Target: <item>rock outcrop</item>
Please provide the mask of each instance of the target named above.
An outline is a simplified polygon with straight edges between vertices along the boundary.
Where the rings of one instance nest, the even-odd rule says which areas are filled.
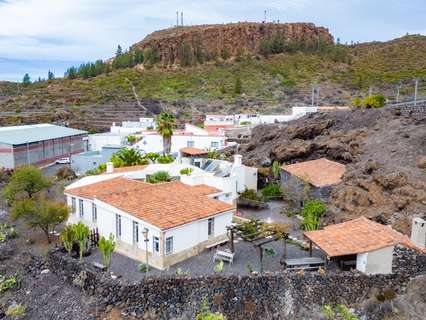
[[[151,48],[156,50],[159,60],[166,65],[182,64],[183,55],[189,55],[189,59],[202,59],[206,60],[220,58],[236,56],[245,54],[254,55],[259,54],[263,39],[271,39],[278,34],[286,43],[295,42],[303,42],[307,44],[316,44],[320,41],[327,43],[333,43],[333,37],[325,27],[317,27],[311,23],[231,23],[229,24],[206,25],[177,27],[153,32],[140,42],[133,45],[130,49],[140,49]]]

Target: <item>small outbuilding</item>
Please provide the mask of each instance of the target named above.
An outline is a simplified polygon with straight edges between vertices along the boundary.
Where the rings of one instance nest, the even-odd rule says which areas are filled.
[[[333,260],[342,266],[351,266],[366,274],[387,274],[392,273],[393,252],[396,245],[401,245],[412,248],[422,250],[414,245],[408,237],[396,231],[389,226],[383,225],[370,220],[365,217],[361,217],[350,221],[328,226],[321,230],[311,231],[304,232],[304,236],[310,241],[310,246],[315,245],[323,252],[329,260]]]
[[[345,172],[345,165],[324,158],[308,161],[287,165],[283,165],[281,168],[281,180],[282,188],[288,191],[296,205],[302,206],[304,198],[315,198],[327,202],[330,196],[332,187],[333,186],[341,182],[341,178]]]

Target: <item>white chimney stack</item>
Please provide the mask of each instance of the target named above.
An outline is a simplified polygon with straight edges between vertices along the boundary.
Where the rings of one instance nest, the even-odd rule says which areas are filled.
[[[113,173],[114,169],[114,166],[112,162],[107,162],[106,165],[106,173]]]
[[[236,154],[238,155],[234,155],[234,167],[241,167],[242,165],[242,155],[240,155]]]
[[[418,247],[421,248],[425,248],[426,246],[426,220],[423,219],[419,217],[415,217],[412,221],[411,241]]]

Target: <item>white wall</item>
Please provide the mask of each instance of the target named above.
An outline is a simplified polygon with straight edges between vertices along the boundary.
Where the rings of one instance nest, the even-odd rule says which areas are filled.
[[[205,126],[214,125],[233,125],[234,123],[234,116],[232,115],[206,115],[205,118],[204,124]]]
[[[426,246],[426,220],[422,219],[419,217],[415,217],[414,219],[413,217],[412,225],[411,240],[414,244],[415,245],[420,248],[425,248]]]
[[[363,253],[357,255],[356,268],[360,271],[366,274],[387,274],[392,273],[392,268],[393,252],[394,246],[390,246],[388,247],[379,249],[371,252]]]
[[[200,243],[209,239],[208,234],[208,218],[187,224],[171,229],[165,231],[165,235],[164,240],[168,237],[173,236],[173,254],[189,249]],[[233,210],[219,215],[214,216],[214,235],[215,237],[226,234],[226,226],[232,225]]]
[[[125,139],[125,135],[123,136],[118,134],[114,134],[108,133],[106,134],[93,134],[89,135],[88,144],[89,142],[89,150],[92,151],[101,151],[103,146],[110,144],[115,145],[122,145]]]

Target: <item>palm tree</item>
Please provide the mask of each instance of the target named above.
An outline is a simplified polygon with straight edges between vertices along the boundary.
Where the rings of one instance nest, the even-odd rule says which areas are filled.
[[[163,140],[163,154],[165,155],[170,154],[171,146],[171,138],[173,134],[173,130],[175,126],[175,120],[174,116],[168,113],[164,112],[162,113],[161,113],[157,120],[158,124],[157,125],[157,132],[162,136]]]

